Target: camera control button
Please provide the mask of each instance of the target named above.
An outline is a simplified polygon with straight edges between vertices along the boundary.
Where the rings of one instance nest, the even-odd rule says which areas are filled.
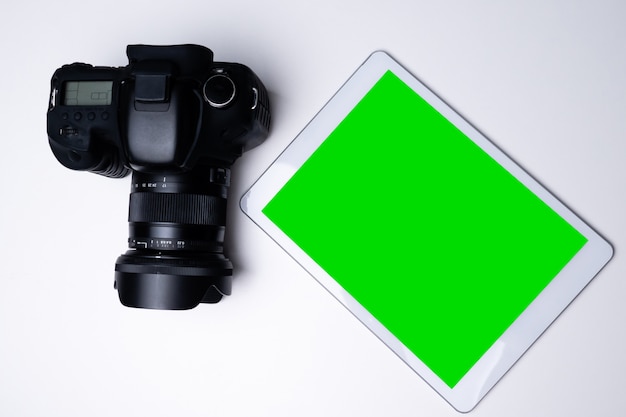
[[[87,115],[88,120],[92,121],[95,120],[96,116],[94,112],[89,112]]]
[[[223,108],[232,102],[235,97],[236,89],[234,82],[225,74],[217,74],[210,77],[205,83],[203,89],[203,94],[206,101],[214,108]]]
[[[78,112],[75,112],[73,116],[74,120],[78,121],[82,119],[83,116],[82,113]]]
[[[59,135],[67,137],[74,136],[78,135],[79,131],[75,128],[71,126],[63,126],[59,131]]]
[[[110,116],[108,112],[107,113],[106,111],[101,114],[101,119],[104,120],[108,120]]]

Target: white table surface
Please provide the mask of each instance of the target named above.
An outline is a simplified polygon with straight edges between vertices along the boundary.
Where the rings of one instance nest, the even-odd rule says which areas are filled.
[[[240,211],[239,198],[373,50],[386,50],[613,243],[617,255],[472,412],[476,416],[614,416],[626,409],[625,260],[620,250],[626,243],[626,5],[618,1],[532,1],[522,2],[474,1],[310,1],[113,1],[97,3],[73,0],[53,2],[24,1],[3,5],[0,29],[2,151],[0,155],[0,416],[453,416],[458,414]],[[131,43],[160,44],[197,43],[213,49],[216,60],[245,63],[257,73],[270,91],[273,123],[268,141],[240,158],[233,167],[227,230],[227,251],[235,266],[233,295],[220,303],[182,312],[131,309],[121,306],[112,287],[115,258],[126,250],[129,179],[113,180],[64,168],[55,160],[47,144],[45,119],[51,75],[58,66],[76,61],[112,66],[126,66],[125,46]],[[383,249],[380,262],[389,259]]]

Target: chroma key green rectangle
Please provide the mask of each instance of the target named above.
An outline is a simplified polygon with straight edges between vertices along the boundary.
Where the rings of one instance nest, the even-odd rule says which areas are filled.
[[[268,218],[448,386],[453,388],[586,243],[587,239],[391,71],[387,71],[268,203],[262,211]]]

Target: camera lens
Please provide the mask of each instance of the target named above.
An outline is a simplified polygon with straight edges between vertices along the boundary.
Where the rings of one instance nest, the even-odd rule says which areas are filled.
[[[232,263],[223,255],[227,199],[230,172],[228,168],[210,167],[185,173],[167,174],[148,174],[134,171],[129,204],[129,250],[116,261],[115,285],[122,303],[126,306],[161,309],[191,309],[201,302],[217,302],[231,291]]]

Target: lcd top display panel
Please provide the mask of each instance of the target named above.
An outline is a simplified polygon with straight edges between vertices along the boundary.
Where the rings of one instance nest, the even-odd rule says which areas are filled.
[[[453,110],[382,51],[372,55],[242,199],[243,210],[339,300],[459,411],[469,411],[607,262],[613,251],[608,244]]]

